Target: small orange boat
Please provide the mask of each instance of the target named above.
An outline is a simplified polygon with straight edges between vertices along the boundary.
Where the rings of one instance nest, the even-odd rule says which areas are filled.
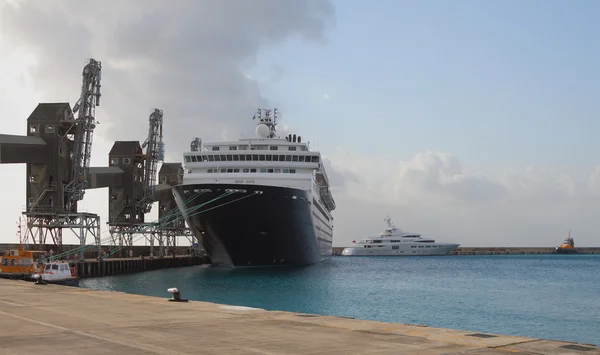
[[[4,251],[0,251],[0,278],[19,279],[31,279],[32,274],[40,272],[43,270],[43,259],[46,252],[39,250],[24,250],[22,246],[21,225],[21,221],[19,217],[18,229],[19,243],[18,249],[7,249]]]
[[[20,244],[18,249],[6,250],[0,257],[0,277],[14,279],[30,279],[32,274],[40,272],[43,266],[43,258],[46,251],[38,251],[24,250]]]

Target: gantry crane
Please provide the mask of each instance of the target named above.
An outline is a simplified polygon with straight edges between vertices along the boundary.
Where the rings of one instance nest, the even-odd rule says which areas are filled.
[[[93,137],[93,133],[97,123],[95,119],[95,106],[100,106],[100,100],[101,62],[90,58],[88,63],[84,66],[82,74],[83,78],[82,83],[81,95],[73,108],[73,113],[78,113],[75,126],[74,141],[71,175],[70,180],[66,187],[69,202],[72,206],[75,202],[82,200],[84,196],[85,190],[88,185],[88,178],[92,144]]]

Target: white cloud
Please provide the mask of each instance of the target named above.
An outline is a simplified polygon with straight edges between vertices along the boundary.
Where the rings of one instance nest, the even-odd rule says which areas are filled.
[[[102,62],[103,67],[101,104],[96,111],[100,126],[96,129],[91,164],[106,165],[108,152],[114,140],[144,140],[147,133],[148,114],[155,108],[163,109],[165,115],[164,136],[167,157],[178,161],[194,137],[237,137],[242,134],[253,134],[255,122],[250,119],[257,108],[270,106],[269,100],[261,95],[260,83],[277,81],[285,71],[283,67],[274,64],[266,73],[255,74],[251,70],[256,66],[258,54],[264,49],[297,37],[322,43],[333,21],[333,8],[329,0],[314,1],[310,0],[286,1],[260,0],[241,2],[202,0],[178,1],[172,4],[157,0],[117,1],[97,6],[97,2],[86,0],[57,0],[50,2],[43,0],[17,1],[0,0],[0,107],[1,133],[24,134],[28,116],[39,102],[74,102],[79,95],[82,69],[86,58],[92,57]],[[0,205],[0,240],[15,240],[13,227],[25,202],[25,165],[1,165],[0,185],[15,187],[4,192],[4,199],[14,202]],[[107,203],[107,190],[87,191],[81,208],[99,213],[105,230]],[[64,243],[75,242],[71,236],[65,236]]]
[[[323,93],[322,96],[322,98],[328,101],[332,100],[331,99],[330,95],[327,93]]]

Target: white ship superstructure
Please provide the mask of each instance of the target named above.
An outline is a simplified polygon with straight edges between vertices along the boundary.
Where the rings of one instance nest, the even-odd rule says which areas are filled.
[[[392,223],[391,218],[388,216],[384,219],[388,226],[379,236],[365,238],[361,240],[353,246],[343,249],[342,255],[347,256],[422,256],[447,255],[458,247],[460,244],[448,243],[437,243],[434,239],[422,237],[420,234],[403,232]]]

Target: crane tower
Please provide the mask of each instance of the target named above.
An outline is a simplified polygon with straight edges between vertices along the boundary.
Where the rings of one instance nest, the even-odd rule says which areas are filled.
[[[138,205],[139,209],[144,213],[150,213],[153,202],[154,202],[153,198],[155,189],[156,182],[157,168],[158,163],[164,161],[164,144],[162,140],[163,136],[162,132],[163,116],[163,110],[156,109],[150,114],[149,121],[149,132],[147,137],[142,145],[142,149],[146,148],[144,167],[144,188],[143,197],[139,200]]]
[[[81,95],[73,108],[73,113],[79,113],[76,122],[73,152],[73,159],[71,173],[71,179],[69,183],[66,187],[70,205],[83,199],[86,188],[88,184],[88,177],[93,135],[97,122],[95,119],[95,106],[99,106],[100,100],[101,62],[94,59],[89,59],[89,61],[84,67],[82,74],[83,78],[82,83]]]

